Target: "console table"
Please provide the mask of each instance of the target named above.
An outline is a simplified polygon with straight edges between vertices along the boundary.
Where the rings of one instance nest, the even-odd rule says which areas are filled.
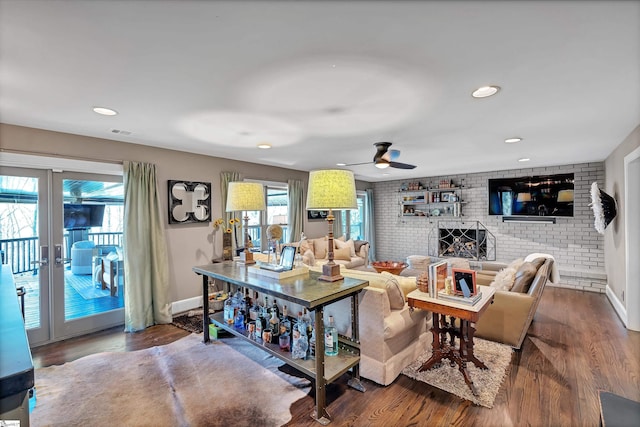
[[[475,331],[474,323],[478,321],[481,315],[493,301],[496,288],[485,286],[478,286],[478,290],[482,293],[482,297],[475,305],[468,305],[448,300],[429,297],[429,294],[416,290],[407,294],[408,304],[411,308],[418,308],[432,312],[432,328],[433,340],[432,345],[433,351],[432,355],[421,367],[419,371],[427,370],[440,364],[445,357],[457,365],[472,393],[477,396],[477,392],[469,376],[467,369],[467,362],[473,362],[478,368],[488,369],[484,363],[475,357],[473,340]],[[459,339],[459,348],[455,347],[455,337]]]
[[[351,368],[353,376],[349,381],[349,386],[363,392],[364,388],[360,382],[359,371],[360,357],[358,335],[358,307],[357,294],[368,285],[368,281],[347,278],[334,282],[318,281],[319,273],[311,272],[307,275],[296,276],[280,280],[260,275],[250,274],[246,265],[231,261],[194,267],[193,272],[202,276],[203,302],[204,313],[209,313],[208,286],[208,279],[212,278],[224,281],[232,285],[249,288],[276,298],[298,304],[314,312],[316,329],[316,349],[315,358],[304,359],[292,359],[291,353],[280,350],[278,345],[262,343],[248,337],[248,332],[244,329],[236,328],[224,322],[223,313],[217,313],[210,316],[203,316],[203,327],[204,343],[209,342],[209,330],[207,325],[211,322],[234,335],[250,342],[314,379],[316,407],[312,417],[323,425],[330,423],[331,419],[326,410],[326,384],[331,383]],[[324,357],[324,328],[323,311],[325,306],[345,298],[351,298],[352,324],[353,338],[339,337],[340,348],[338,356]]]
[[[29,391],[34,385],[34,368],[30,348],[13,276],[10,266],[6,264],[0,264],[0,420],[18,420],[22,427],[29,427]]]

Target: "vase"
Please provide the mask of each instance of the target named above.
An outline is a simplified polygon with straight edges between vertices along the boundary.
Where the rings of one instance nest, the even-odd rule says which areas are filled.
[[[223,260],[232,260],[233,258],[232,243],[232,237],[231,233],[223,233]]]

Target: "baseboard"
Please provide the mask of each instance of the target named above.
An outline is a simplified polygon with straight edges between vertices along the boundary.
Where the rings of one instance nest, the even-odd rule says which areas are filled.
[[[606,290],[606,294],[615,311],[626,327],[627,326],[627,315],[626,310],[624,306],[620,301],[615,293],[611,289],[607,284]]]
[[[184,312],[194,309],[202,307],[202,296],[197,296],[199,297],[195,297],[182,300],[176,301],[171,304],[171,311],[173,315]]]

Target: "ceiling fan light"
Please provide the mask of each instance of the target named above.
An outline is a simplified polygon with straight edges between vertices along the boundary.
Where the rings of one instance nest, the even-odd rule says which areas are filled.
[[[381,159],[379,159],[379,160],[375,162],[375,167],[381,169],[385,169],[389,167],[390,165],[390,164],[387,160]]]

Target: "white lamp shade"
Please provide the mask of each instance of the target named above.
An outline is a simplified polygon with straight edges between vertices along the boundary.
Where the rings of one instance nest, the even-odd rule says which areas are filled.
[[[333,209],[337,210],[350,209],[357,209],[357,197],[354,177],[352,171],[342,170],[319,170],[310,172],[307,195],[306,210],[326,210]]]
[[[266,209],[263,185],[259,183],[247,182],[230,182],[228,186],[226,209],[227,212],[246,211],[261,211]]]

